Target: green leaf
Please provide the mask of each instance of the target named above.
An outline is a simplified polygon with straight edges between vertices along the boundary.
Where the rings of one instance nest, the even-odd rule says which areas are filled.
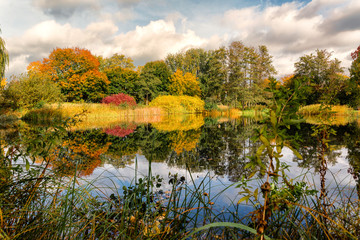
[[[191,233],[183,238],[181,239],[183,240],[188,239],[193,235],[198,232],[208,229],[212,227],[229,227],[238,228],[243,230],[248,231],[254,234],[257,234],[257,231],[254,229],[245,225],[239,223],[225,222],[218,222],[216,223],[211,223],[196,229]],[[272,239],[265,235],[264,234],[264,238],[267,240],[271,240]]]
[[[244,201],[246,201],[247,204],[248,202],[248,201],[250,197],[251,196],[246,196],[242,197],[242,198],[238,200],[237,204],[239,204]]]
[[[274,111],[271,111],[270,114],[270,120],[273,127],[275,128],[277,122],[276,115]]]
[[[261,145],[258,149],[256,153],[256,156],[259,157],[260,157],[262,153],[265,148],[265,145]]]
[[[26,161],[26,169],[28,172],[30,168],[30,164],[27,158]]]
[[[303,158],[297,150],[290,146],[291,145],[286,144],[287,147],[291,150],[292,150],[292,151],[296,157],[298,157],[301,161]]]
[[[254,197],[257,201],[258,197],[258,189],[259,191],[258,187],[254,192]]]

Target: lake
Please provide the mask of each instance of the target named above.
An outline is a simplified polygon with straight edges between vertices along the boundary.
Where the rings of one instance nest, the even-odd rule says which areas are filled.
[[[122,196],[124,192],[145,176],[156,176],[161,179],[161,184],[153,187],[162,199],[175,187],[186,186],[190,191],[200,187],[214,210],[224,213],[224,220],[234,220],[234,211],[240,220],[254,209],[253,205],[244,201],[237,205],[237,201],[244,195],[239,194],[238,182],[249,177],[252,171],[246,166],[261,144],[253,139],[255,129],[259,129],[263,124],[261,119],[249,118],[227,118],[223,117],[213,118],[200,115],[186,115],[155,118],[151,120],[142,119],[138,121],[124,122],[101,128],[80,124],[71,127],[54,138],[51,133],[56,132],[50,126],[39,126],[21,122],[14,122],[3,124],[0,133],[5,152],[10,150],[12,146],[19,146],[24,151],[38,151],[38,147],[51,143],[53,148],[49,168],[66,184],[76,169],[79,185],[89,184],[94,187],[90,194],[105,198],[111,195]],[[289,148],[284,147],[281,162],[287,164],[286,173],[289,179],[307,182],[308,186],[319,190],[324,182],[329,199],[335,198],[339,189],[346,194],[352,192],[359,193],[360,157],[360,122],[356,120],[350,122],[339,119],[337,124],[330,127],[335,133],[329,136],[328,151],[323,154],[327,164],[325,171],[319,159],[321,149],[320,140],[313,136],[315,119],[308,119],[308,123],[301,123],[300,128],[288,130],[290,134],[297,137],[298,151],[304,159],[297,158]],[[252,181],[246,184],[254,189],[260,186],[264,179],[263,174],[257,173]],[[30,162],[33,169],[44,164],[41,158],[35,157]],[[13,166],[19,165],[25,169],[27,158],[20,158],[13,162]],[[181,199],[186,199],[186,193],[182,193]]]
[[[191,176],[199,182],[205,177],[210,178],[213,183],[212,191],[220,190],[225,186],[236,182],[250,174],[250,170],[245,168],[250,156],[254,155],[261,143],[252,141],[255,129],[261,126],[261,121],[250,118],[240,118],[236,119],[204,117],[200,115],[187,115],[179,117],[168,117],[157,119],[151,123],[122,122],[117,125],[101,128],[87,129],[79,123],[81,130],[76,127],[68,132],[60,144],[73,148],[77,148],[75,158],[79,155],[85,156],[89,159],[78,165],[78,175],[88,181],[96,179],[98,185],[109,186],[108,179],[115,178],[120,179],[113,187],[122,189],[121,185],[128,185],[137,177],[145,176],[149,174],[161,176],[168,183],[169,175],[177,174],[185,177],[188,183]],[[354,180],[360,165],[360,153],[358,147],[360,136],[359,122],[354,121],[345,125],[331,126],[337,133],[331,136],[329,144],[330,152],[327,153],[328,170],[327,179],[330,184],[334,181],[333,177],[350,187],[356,187],[358,182]],[[301,140],[298,151],[303,157],[302,161],[294,156],[290,150],[285,148],[282,161],[290,166],[288,174],[290,178],[295,178],[307,173],[313,183],[319,184],[318,174],[320,166],[317,155],[319,151],[319,142],[312,134],[311,124],[303,123],[300,130],[296,132]],[[2,136],[8,143],[27,133],[31,134],[31,129],[38,127],[30,124],[18,123],[9,128],[2,130]],[[67,162],[55,161],[52,168],[62,174],[72,174],[72,165],[66,166]],[[221,205],[239,198],[236,189],[229,189],[220,200]],[[163,187],[169,188],[167,183]]]

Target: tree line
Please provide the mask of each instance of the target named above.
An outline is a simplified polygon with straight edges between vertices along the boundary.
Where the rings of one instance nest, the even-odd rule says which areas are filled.
[[[302,104],[313,104],[322,102],[324,96],[332,96],[331,103],[338,104],[346,104],[356,108],[359,104],[360,98],[359,86],[360,70],[359,47],[352,55],[353,60],[350,70],[350,76],[343,75],[344,69],[338,59],[332,59],[331,53],[326,50],[317,50],[313,53],[301,57],[295,64],[295,70],[293,74],[277,80],[273,77],[277,74],[273,64],[272,58],[266,46],[262,45],[257,47],[247,46],[239,41],[234,41],[227,47],[223,47],[213,50],[205,50],[201,48],[195,48],[174,54],[170,54],[162,60],[148,62],[143,66],[136,67],[131,58],[121,54],[115,54],[108,58],[93,55],[89,50],[80,48],[56,48],[43,60],[30,63],[26,72],[13,77],[6,86],[2,83],[2,91],[0,99],[2,107],[10,107],[14,109],[24,107],[33,107],[43,103],[56,101],[79,102],[99,102],[106,96],[121,93],[127,94],[134,97],[138,103],[147,104],[157,97],[163,95],[181,95],[196,96],[204,100],[208,108],[222,104],[240,108],[251,108],[257,105],[265,105],[270,97],[266,90],[270,80],[276,80],[281,85],[287,88],[295,88],[301,85]],[[9,62],[3,40],[0,44],[0,76],[3,80],[5,65]]]

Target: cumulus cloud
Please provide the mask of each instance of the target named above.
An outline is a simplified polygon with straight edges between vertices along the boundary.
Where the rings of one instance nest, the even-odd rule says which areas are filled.
[[[351,1],[349,4],[339,8],[332,10],[328,18],[318,27],[329,34],[336,34],[348,31],[360,30],[360,24],[359,26],[360,20],[360,2],[358,1]]]
[[[309,54],[317,49],[326,49],[333,52],[333,55],[343,61],[343,66],[349,67],[351,62],[350,53],[359,45],[360,33],[360,14],[360,2],[356,0],[312,0],[306,4],[299,1],[288,2],[278,6],[269,4],[265,7],[257,6],[230,10],[213,15],[199,11],[195,18],[180,9],[169,11],[158,20],[139,25],[139,22],[144,23],[148,18],[139,15],[147,8],[146,1],[140,0],[61,0],[57,1],[45,0],[32,0],[34,5],[46,12],[63,16],[77,10],[101,8],[101,19],[88,19],[82,23],[82,28],[74,26],[71,21],[65,24],[60,24],[54,20],[44,21],[32,27],[20,36],[6,39],[8,49],[11,57],[10,72],[18,72],[23,64],[24,71],[26,66],[30,61],[39,60],[48,55],[54,47],[72,47],[77,46],[89,49],[95,54],[107,57],[115,53],[121,53],[133,58],[136,63],[141,65],[145,62],[164,58],[167,54],[185,50],[192,47],[200,47],[208,49],[213,49],[226,45],[232,41],[237,40],[243,41],[248,46],[266,45],[273,56],[274,64],[280,74],[287,74],[293,72],[293,63],[305,54]],[[121,27],[135,26],[135,20],[138,25],[131,30],[119,33]],[[115,25],[120,22],[128,21],[130,25]],[[74,9],[67,13],[61,13],[67,9]],[[105,5],[109,11],[103,11]]]
[[[91,49],[96,54],[101,54],[107,51],[112,40],[112,36],[117,32],[118,28],[111,21],[97,22],[89,24],[85,29],[75,28],[68,24],[61,25],[52,20],[48,21],[45,21],[34,26],[25,32],[22,36],[9,39],[7,47],[9,51],[11,61],[9,67],[9,74],[17,74],[25,71],[26,67],[30,62],[40,60],[45,57],[47,57],[54,48],[59,47],[79,47]],[[22,68],[22,71],[18,71]]]
[[[274,57],[274,63],[279,72],[285,74],[293,72],[293,64],[285,64],[291,60],[295,63],[300,56],[314,51],[317,49],[326,49],[333,51],[333,55],[343,61],[345,67],[350,65],[350,61],[339,57],[349,54],[355,48],[354,39],[360,39],[360,26],[356,23],[360,23],[360,3],[357,1],[347,0],[345,4],[343,0],[313,0],[306,5],[296,2],[285,3],[280,6],[271,6],[264,9],[257,7],[226,11],[221,22],[232,30],[234,40],[242,40],[245,44],[256,45],[263,44],[267,46]]]
[[[53,16],[59,18],[66,18],[71,16],[77,11],[81,11],[91,9],[98,9],[99,5],[97,0],[33,0],[33,4],[34,6],[39,8],[45,13]]]
[[[119,53],[124,54],[134,59],[135,63],[139,64],[143,64],[149,61],[165,58],[168,53],[173,53],[193,47],[205,47],[209,45],[215,46],[217,41],[222,41],[218,38],[214,38],[210,40],[202,39],[190,30],[182,33],[178,33],[173,22],[163,20],[153,21],[145,26],[137,26],[135,30],[119,34],[117,26],[110,20],[99,22],[89,24],[85,29],[75,28],[68,24],[59,24],[51,20],[36,25],[24,33],[21,37],[13,38],[8,41],[8,48],[12,61],[10,65],[9,73],[11,74],[24,72],[28,64],[32,61],[42,60],[42,58],[47,57],[52,50],[57,47],[80,47],[88,49],[94,54],[108,57],[115,53]]]
[[[138,62],[142,64],[149,60],[162,59],[169,53],[173,53],[193,47],[198,47],[206,45],[208,41],[199,37],[192,30],[188,30],[184,33],[177,33],[173,22],[171,21],[159,20],[150,22],[148,25],[143,27],[137,26],[136,29],[125,34],[121,34],[115,38],[114,44],[116,47],[116,51],[122,52],[129,56],[133,57]]]

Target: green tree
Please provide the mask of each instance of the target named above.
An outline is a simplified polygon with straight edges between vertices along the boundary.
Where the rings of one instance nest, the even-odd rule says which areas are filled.
[[[221,103],[222,101],[224,89],[223,86],[227,79],[227,70],[228,72],[227,63],[227,56],[225,48],[220,48],[213,51],[209,51],[207,55],[207,61],[202,65],[201,72],[198,77],[201,85],[202,97],[206,102]]]
[[[112,69],[118,67],[119,67],[122,69],[128,69],[135,70],[135,66],[132,59],[129,57],[127,57],[124,55],[116,53],[117,54],[115,54],[109,58],[104,58],[100,56],[99,55],[98,59],[100,63],[100,71],[102,71],[105,69]]]
[[[2,105],[5,107],[9,107],[13,109],[24,108],[32,108],[40,105],[46,103],[50,103],[57,102],[62,100],[61,90],[59,86],[50,79],[36,74],[23,74],[19,76],[15,76],[10,82],[7,87],[3,92],[3,97],[4,99]]]
[[[170,82],[169,81],[169,77],[171,76],[171,72],[167,65],[166,65],[164,61],[153,61],[147,63],[142,67],[139,80],[136,85],[137,97],[139,99],[142,101],[148,102],[160,95],[164,95],[168,94]]]
[[[331,53],[327,52],[327,50],[316,50],[314,54],[312,53],[309,55],[302,56],[299,61],[295,63],[295,78],[302,82],[306,86],[308,91],[304,92],[306,100],[305,104],[313,104],[323,102],[326,98],[326,102],[333,103],[337,100],[335,96],[344,88],[345,84],[342,77],[343,69],[340,65],[342,63],[337,59],[331,59]]]
[[[5,47],[5,42],[0,36],[0,81],[1,81],[5,74],[5,69],[9,62],[9,58],[8,53]],[[1,34],[1,29],[0,32]]]
[[[124,69],[120,67],[116,67],[112,68],[108,68],[104,70],[105,73],[110,83],[108,87],[108,94],[112,94],[123,93],[128,94],[132,96],[136,96],[135,87],[136,84],[139,79],[139,75],[136,71],[126,68]]]
[[[242,42],[236,41],[230,44],[228,51],[228,77],[225,83],[224,99],[226,103],[234,106],[238,106],[239,102],[242,108],[265,102],[264,91],[261,87],[265,78],[269,78],[272,74],[276,73],[275,69],[272,64],[272,58],[269,54],[267,49],[265,46],[261,46],[257,49],[253,47],[245,46]]]
[[[345,100],[344,103],[347,104],[352,107],[357,108],[360,104],[360,51],[360,45],[351,55],[351,56],[353,60],[351,66],[349,70],[350,74],[350,77],[347,82],[345,89],[345,91],[343,91],[342,96]]]
[[[355,79],[359,84],[360,82],[360,46],[359,46],[356,51],[355,51],[351,54],[353,61],[350,70],[351,77]]]

